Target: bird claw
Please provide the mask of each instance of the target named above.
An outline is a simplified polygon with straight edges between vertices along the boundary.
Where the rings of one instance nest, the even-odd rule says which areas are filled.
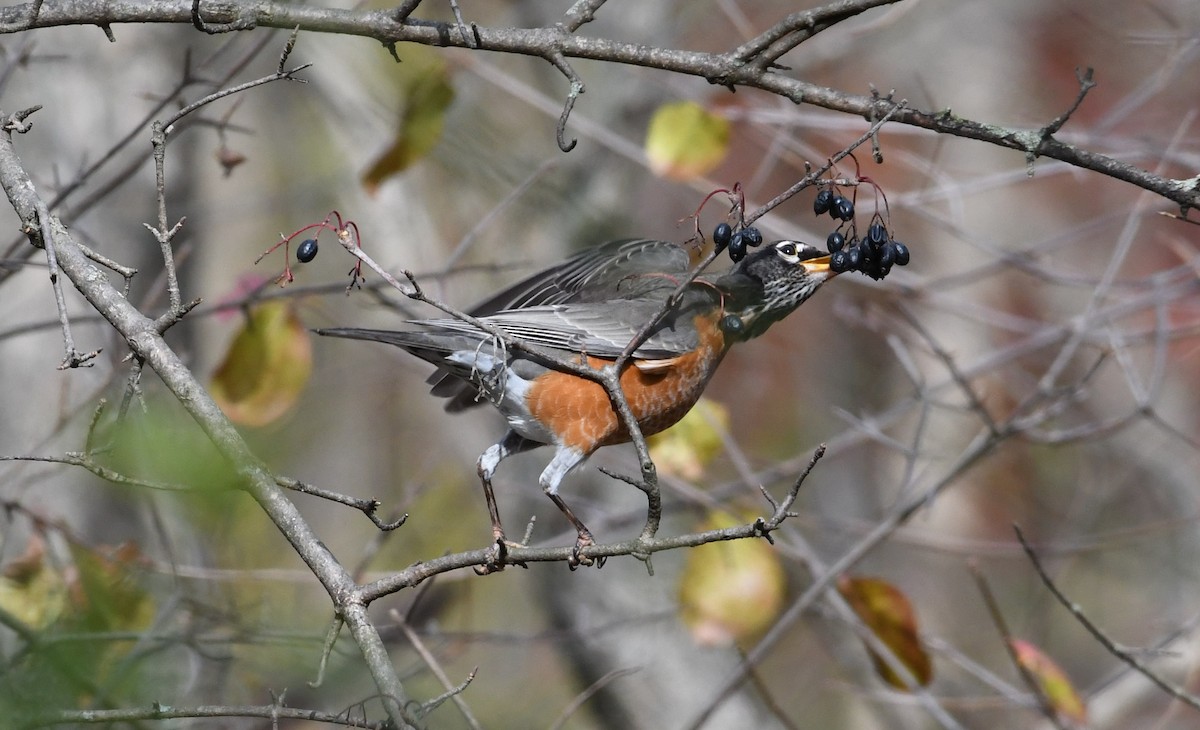
[[[595,558],[582,554],[582,550],[587,547],[595,545],[595,541],[589,533],[581,532],[578,537],[571,554],[568,558],[567,562],[570,570],[574,571],[580,566],[594,566],[598,569],[603,567],[607,559],[604,555]]]
[[[524,561],[509,559],[509,548],[526,548],[525,544],[507,540],[502,530],[494,530],[492,546],[488,548],[488,556],[485,562],[472,568],[477,575],[487,575],[501,571],[509,565],[515,565],[522,568],[529,568]]]
[[[509,561],[508,552],[510,547],[520,548],[525,546],[518,543],[511,542],[506,539],[503,532],[495,531],[492,545],[488,550],[488,558],[483,564],[474,566],[474,570],[477,575],[487,575],[502,571],[507,565],[512,564],[527,567],[524,563],[517,561]]]

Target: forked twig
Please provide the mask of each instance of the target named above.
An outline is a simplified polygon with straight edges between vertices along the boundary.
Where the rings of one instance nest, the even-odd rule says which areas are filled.
[[[1013,529],[1020,544],[1041,580],[1063,607],[1108,651],[1171,696],[1196,710],[1200,710],[1200,698],[1186,690],[1181,686],[1165,679],[1148,667],[1129,650],[1120,646],[1091,621],[1081,607],[1066,596],[1048,574],[1036,552],[1028,541],[1019,525],[1014,524]]]

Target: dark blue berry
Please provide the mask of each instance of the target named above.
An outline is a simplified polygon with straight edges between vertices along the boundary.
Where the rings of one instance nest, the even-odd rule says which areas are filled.
[[[762,244],[763,240],[761,232],[756,227],[746,227],[741,233],[747,245],[751,247],[756,247]]]
[[[842,273],[851,269],[848,263],[848,257],[846,251],[839,250],[832,253],[829,265],[831,270],[837,273]]]
[[[833,231],[827,238],[827,249],[832,253],[838,252],[845,246],[845,237],[839,231]]]
[[[846,270],[859,270],[862,263],[861,249],[857,246],[850,246],[845,252]]]
[[[746,256],[747,250],[747,245],[742,231],[733,234],[728,246],[728,254],[731,260],[736,263],[740,261]]]
[[[865,241],[852,240],[851,242],[859,253],[859,270],[865,272],[870,268],[874,259],[877,258],[874,251],[869,244]]]
[[[829,212],[834,199],[834,195],[833,191],[827,188],[823,188],[817,194],[814,201],[814,212],[818,216]]]
[[[844,221],[850,221],[854,216],[854,206],[851,200],[839,195],[834,197],[831,206],[830,215],[835,218]]]
[[[906,266],[910,260],[910,253],[908,247],[904,244],[897,241],[892,241],[892,247],[894,250],[895,264],[899,266]]]
[[[888,239],[888,235],[884,226],[878,222],[874,222],[869,226],[866,239],[875,247],[878,248],[884,244]]]
[[[730,334],[738,334],[744,330],[744,321],[738,316],[731,314],[726,314],[720,321],[720,326],[723,332]]]
[[[891,269],[890,268],[895,261],[895,246],[891,244],[884,244],[879,252],[878,261],[880,267]]]
[[[722,222],[716,226],[712,234],[713,242],[717,252],[723,250],[729,243],[733,233],[732,228],[728,223]]]
[[[316,257],[318,250],[318,244],[316,239],[306,239],[297,247],[296,254],[297,260],[303,263],[311,262]]]

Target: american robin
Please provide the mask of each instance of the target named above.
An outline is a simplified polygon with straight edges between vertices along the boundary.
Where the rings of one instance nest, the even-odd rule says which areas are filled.
[[[315,330],[320,335],[377,341],[395,345],[439,367],[429,379],[432,395],[447,398],[446,411],[459,412],[486,402],[497,408],[508,421],[508,432],[478,458],[478,472],[484,488],[500,561],[506,544],[490,481],[499,463],[507,457],[542,445],[554,445],[555,453],[538,482],[578,532],[573,568],[583,547],[594,544],[592,535],[557,493],[562,479],[600,447],[631,441],[601,384],[549,366],[526,352],[507,348],[501,340],[459,319],[443,318],[411,321],[420,329],[398,331],[340,328]],[[634,351],[619,379],[628,403],[644,435],[656,434],[674,424],[692,408],[731,345],[758,336],[799,306],[832,276],[828,255],[805,243],[782,240],[755,250],[725,274],[703,274],[688,285],[669,312]],[[600,368],[614,361],[643,326],[654,318],[689,272],[691,258],[684,248],[661,240],[619,240],[588,250],[533,274],[476,305],[469,313],[522,341]]]

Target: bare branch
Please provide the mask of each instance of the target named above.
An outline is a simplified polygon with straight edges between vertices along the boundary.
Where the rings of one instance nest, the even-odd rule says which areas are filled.
[[[1131,651],[1120,646],[1088,618],[1082,607],[1072,601],[1065,595],[1046,571],[1040,559],[1019,526],[1014,524],[1013,529],[1021,546],[1043,583],[1064,608],[1108,651],[1171,696],[1196,710],[1200,710],[1200,698],[1180,686],[1165,679],[1148,667]]]
[[[870,96],[851,95],[783,75],[770,65],[773,59],[811,35],[850,17],[897,0],[841,0],[814,11],[812,15],[788,16],[749,46],[724,54],[657,48],[545,29],[478,28],[466,39],[443,23],[414,23],[397,21],[398,11],[344,11],[297,4],[261,6],[249,0],[233,0],[204,11],[214,17],[200,23],[205,32],[263,26],[372,37],[388,47],[403,42],[477,49],[549,58],[556,53],[566,58],[582,58],[639,66],[701,77],[719,85],[755,87],[791,100],[870,119],[881,117],[891,105]],[[1200,191],[1194,180],[1171,180],[1111,157],[1042,136],[1041,130],[1014,129],[959,117],[948,111],[904,110],[894,116],[894,121],[951,136],[980,141],[1025,153],[1034,150],[1038,156],[1058,160],[1141,187],[1178,204],[1184,210],[1200,205]],[[0,28],[32,28],[65,25],[107,25],[125,22],[196,23],[195,10],[199,5],[188,0],[171,0],[148,7],[136,0],[116,0],[97,6],[65,3],[43,6],[31,22],[33,3],[0,9]],[[746,60],[757,56],[755,64]]]

